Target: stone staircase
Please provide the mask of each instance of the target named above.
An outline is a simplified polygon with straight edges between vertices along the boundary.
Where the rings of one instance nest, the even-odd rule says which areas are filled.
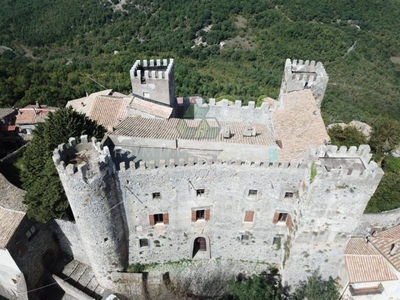
[[[102,299],[103,294],[105,293],[105,289],[99,285],[90,266],[87,265],[75,260],[70,261],[64,268],[60,277],[64,279],[70,284],[88,295],[96,299]]]

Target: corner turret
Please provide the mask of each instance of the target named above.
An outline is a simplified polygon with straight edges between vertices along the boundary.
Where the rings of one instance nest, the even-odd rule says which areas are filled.
[[[69,138],[69,149],[64,143],[54,150],[53,159],[58,172],[70,205],[86,252],[98,282],[104,287],[112,289],[113,285],[109,275],[113,271],[121,271],[126,267],[128,260],[128,250],[124,227],[124,220],[122,216],[123,203],[119,193],[119,183],[115,173],[114,163],[111,158],[108,147],[103,148],[94,138],[90,144],[85,136],[81,136],[81,143],[77,144],[75,138]]]

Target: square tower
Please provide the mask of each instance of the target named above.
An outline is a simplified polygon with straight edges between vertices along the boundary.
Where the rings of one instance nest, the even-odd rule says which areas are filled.
[[[315,99],[318,107],[320,108],[325,92],[328,82],[329,78],[322,63],[320,62],[311,61],[307,60],[304,63],[303,60],[293,60],[287,59],[285,65],[284,73],[280,92],[279,99],[280,101],[283,94],[306,89],[311,89]]]
[[[130,75],[132,87],[132,91],[134,95],[146,100],[155,102],[173,107],[175,103],[174,84],[174,71],[173,67],[174,61],[173,59],[157,59],[155,60],[152,59],[148,60],[136,60],[130,71]]]

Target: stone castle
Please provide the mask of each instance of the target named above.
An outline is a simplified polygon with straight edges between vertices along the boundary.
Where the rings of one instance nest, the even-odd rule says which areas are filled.
[[[270,263],[279,269],[285,282],[294,283],[305,278],[317,268],[324,277],[331,276],[345,282],[343,271],[343,253],[348,237],[362,232],[363,211],[383,176],[383,171],[372,161],[369,145],[348,148],[331,145],[319,110],[328,81],[328,76],[321,62],[286,60],[279,100],[267,98],[259,108],[251,101],[244,107],[240,100],[233,103],[227,100],[217,102],[211,98],[206,104],[201,98],[194,101],[174,98],[173,59],[136,61],[130,72],[133,94],[146,108],[135,108],[136,115],[121,120],[101,142],[83,135],[78,143],[74,137],[54,151],[53,158],[74,215],[75,223],[68,222],[60,223],[75,258],[91,266],[98,281],[104,288],[117,289],[112,273],[124,271],[129,264],[191,260],[210,260],[214,259],[255,262],[262,261]],[[171,110],[171,117],[163,118],[149,112],[167,108]],[[184,113],[190,109],[194,112],[189,118]]]

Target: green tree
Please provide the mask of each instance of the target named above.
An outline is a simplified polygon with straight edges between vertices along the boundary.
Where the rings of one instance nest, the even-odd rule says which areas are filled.
[[[400,132],[399,130],[400,126],[400,122],[388,119],[381,118],[374,122],[373,127],[373,131],[370,142],[372,150],[374,150],[376,154],[382,154],[388,152],[393,149],[400,144]]]
[[[343,128],[337,124],[327,131],[331,139],[331,144],[339,147],[344,145],[345,147],[357,146],[361,144],[366,144],[367,142],[366,137],[354,127],[352,126],[347,126]]]
[[[282,289],[281,284],[280,277],[277,273],[277,269],[273,269],[268,271],[270,273],[265,272],[260,275],[249,278],[245,278],[240,280],[233,279],[229,281],[229,289],[228,293],[224,297],[224,299],[243,300],[262,300],[260,299],[277,300],[282,299]]]
[[[291,298],[291,299],[296,300],[301,300],[305,299],[312,300],[337,300],[339,297],[339,293],[336,286],[335,282],[330,276],[328,280],[324,280],[319,276],[317,272],[316,272],[305,281],[302,281],[295,291]]]
[[[52,155],[55,148],[60,144],[67,143],[69,137],[78,137],[85,134],[99,138],[103,136],[105,131],[104,127],[89,119],[83,114],[77,112],[70,108],[61,108],[53,113],[49,113],[48,119],[43,123],[38,124],[34,132],[32,140],[27,147],[22,159],[23,168],[21,174],[21,179],[23,183],[23,187],[27,192],[25,196],[24,202],[28,207],[27,212],[28,216],[44,223],[53,218],[60,218],[64,216],[69,206],[68,202],[57,172],[52,160]]]

